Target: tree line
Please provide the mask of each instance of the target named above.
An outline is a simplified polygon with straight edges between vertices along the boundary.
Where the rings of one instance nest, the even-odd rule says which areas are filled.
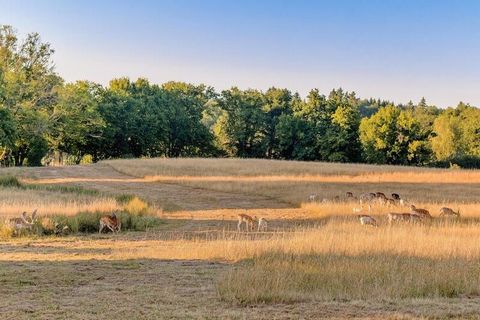
[[[52,56],[55,51],[34,32],[21,41],[11,26],[0,26],[0,163],[4,166],[41,165],[56,161],[64,163],[79,163],[126,157],[182,157],[191,156],[214,157],[235,157],[412,165],[480,167],[480,109],[461,102],[454,108],[443,109],[427,104],[424,98],[419,103],[398,104],[378,99],[361,99],[353,92],[336,89],[324,96],[318,89],[311,90],[305,98],[287,89],[273,88],[263,91],[253,89],[243,90],[235,87],[219,92],[210,86],[168,81],[162,85],[152,84],[146,79],[131,80],[127,78],[112,79],[107,87],[88,81],[66,82],[55,72]]]

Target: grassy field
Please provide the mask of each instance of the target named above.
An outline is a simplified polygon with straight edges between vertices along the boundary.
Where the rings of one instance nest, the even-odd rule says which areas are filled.
[[[63,214],[71,216],[83,212],[126,210],[135,211],[139,204],[132,204],[130,210],[122,199],[126,194],[142,198],[163,222],[141,232],[127,231],[117,235],[76,233],[68,236],[31,236],[0,239],[0,310],[4,319],[50,319],[179,318],[231,319],[352,318],[479,318],[480,294],[480,173],[476,171],[359,165],[228,159],[146,159],[108,161],[89,166],[50,168],[2,169],[0,175],[16,175],[28,189],[5,186],[0,189],[0,216],[12,216],[25,209],[38,208],[42,216]],[[430,210],[435,219],[427,223],[389,225],[386,218],[387,212],[407,212],[408,208],[374,205],[370,213],[379,221],[379,228],[361,226],[352,208],[360,208],[358,202],[345,199],[345,191],[398,193],[409,202]],[[236,214],[245,213],[267,218],[270,226],[266,232],[237,233]],[[447,219],[438,217],[442,205],[461,210],[461,219]],[[310,193],[316,193],[328,202],[306,202]]]

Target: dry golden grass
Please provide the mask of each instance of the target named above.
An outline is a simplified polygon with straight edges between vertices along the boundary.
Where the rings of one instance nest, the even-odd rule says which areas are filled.
[[[108,161],[74,174],[67,169],[48,172],[42,168],[30,173],[38,184],[67,184],[125,193],[144,194],[149,201],[161,206],[164,196],[180,205],[202,199],[227,206],[195,206],[194,210],[168,211],[169,222],[145,233],[131,232],[118,235],[93,235],[86,237],[16,239],[0,242],[0,264],[11,270],[18,266],[24,270],[34,269],[59,287],[64,281],[55,277],[55,268],[71,283],[85,287],[90,297],[102,297],[107,282],[109,291],[115,291],[124,306],[131,306],[116,316],[155,318],[166,316],[157,309],[167,310],[170,318],[246,318],[265,318],[266,314],[273,318],[370,317],[386,318],[433,317],[477,317],[480,306],[480,182],[480,174],[476,171],[381,166],[228,159],[147,159]],[[387,225],[387,212],[409,212],[408,208],[374,206],[371,213],[381,223],[378,228],[361,226],[352,208],[359,207],[358,202],[306,203],[307,196],[312,193],[328,199],[344,195],[346,191],[398,193],[419,207],[429,209],[435,218],[431,223]],[[15,271],[0,272],[0,281],[6,289],[0,288],[0,297],[14,301],[20,297],[15,288],[25,289],[24,295],[50,296],[53,289],[43,290],[37,283],[49,282],[29,279],[34,285],[23,284]],[[242,203],[249,206],[248,214],[266,217],[269,221],[270,232],[247,234],[234,232],[236,214],[243,211]],[[2,189],[0,193],[5,201],[11,199],[33,206],[49,199],[61,206],[70,200],[52,200],[51,195],[8,194]],[[90,313],[70,307],[73,294],[58,296],[65,311],[60,317],[76,315],[84,319],[96,319],[99,313]],[[461,219],[439,219],[439,208],[445,206],[460,210]],[[77,195],[64,195],[80,203],[92,204],[100,198]],[[86,298],[81,303],[101,313],[109,308],[107,302],[93,307]],[[51,318],[56,312],[45,307],[38,318]],[[149,290],[156,291],[166,289],[163,295],[148,295]],[[74,272],[78,265],[87,271],[78,274]],[[11,318],[20,314],[13,309],[9,309]],[[282,207],[269,206],[275,202],[287,204]],[[146,310],[144,314],[135,313],[139,306]],[[142,204],[136,203],[132,210],[141,210]],[[241,308],[246,304],[254,304],[254,308]],[[267,201],[260,202],[258,196],[264,196]],[[278,302],[299,303],[282,305]],[[93,279],[86,279],[90,271]],[[251,204],[244,199],[255,199]]]
[[[265,196],[296,205],[304,202],[309,194],[316,193],[322,198],[332,198],[338,195],[343,196],[347,190],[357,194],[380,191],[387,193],[400,193],[404,198],[417,202],[433,201],[438,202],[477,202],[480,195],[480,170],[458,170],[423,168],[396,166],[379,166],[359,164],[345,164],[246,159],[192,159],[165,159],[119,160],[105,162],[116,170],[134,177],[131,182],[141,179],[145,182],[153,183],[157,182],[182,185],[210,190]]]
[[[384,172],[388,173],[395,172],[447,172],[449,170],[429,168],[423,168],[400,166],[382,166],[362,164],[348,164],[317,162],[287,161],[258,159],[234,159],[190,158],[176,158],[172,159],[162,158],[151,158],[153,159],[131,160],[112,160],[102,162],[111,166],[119,171],[136,177],[155,176],[246,176],[294,175],[300,176],[305,175],[358,175],[372,173]]]
[[[55,192],[43,190],[28,190],[13,188],[0,188],[0,217],[18,217],[24,211],[30,212],[37,208],[40,215],[73,215],[85,211],[90,211],[109,212],[121,209],[115,199],[106,197],[82,194]]]

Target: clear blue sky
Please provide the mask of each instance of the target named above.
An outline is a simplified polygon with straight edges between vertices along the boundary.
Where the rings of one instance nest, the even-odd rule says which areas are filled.
[[[125,76],[132,78],[145,77],[156,83],[175,80],[210,84],[219,90],[234,86],[265,89],[271,86],[286,87],[302,94],[315,87],[326,93],[332,88],[341,87],[355,91],[362,97],[378,97],[398,102],[417,101],[424,95],[428,102],[443,106],[456,105],[460,100],[480,106],[480,1],[373,0],[369,1],[244,0],[97,1],[27,0],[0,0],[0,24],[12,24],[21,34],[36,31],[57,50],[54,57],[59,74],[69,81],[85,79],[106,84],[111,78]]]

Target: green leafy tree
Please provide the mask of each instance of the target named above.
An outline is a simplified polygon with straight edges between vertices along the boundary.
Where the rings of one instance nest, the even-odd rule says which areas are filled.
[[[364,154],[364,158],[367,162],[383,164],[423,164],[430,160],[430,152],[421,131],[420,125],[415,119],[411,111],[404,111],[392,105],[381,109],[375,114],[369,118],[362,119],[360,126],[360,138],[362,145]]]
[[[72,84],[68,84],[59,89],[59,94],[58,101],[49,117],[49,123],[51,127],[49,131],[48,138],[49,144],[54,151],[65,152],[75,157],[77,164],[84,155],[95,153],[94,147],[102,136],[105,123],[99,112],[99,101],[103,90],[100,85],[85,81],[79,81]]]
[[[265,115],[261,108],[265,103],[263,94],[256,90],[252,90],[242,91],[237,88],[223,91],[219,99],[219,104],[223,111],[216,124],[215,131],[218,140],[223,149],[231,156],[242,157],[264,157],[266,153],[264,132],[265,122]]]
[[[0,26],[0,54],[1,98],[0,104],[11,112],[15,123],[16,131],[15,141],[10,151],[16,165],[22,165],[28,156],[36,158],[28,161],[29,165],[38,165],[41,152],[46,152],[49,148],[44,148],[48,129],[48,115],[56,103],[57,95],[57,89],[62,83],[62,79],[55,74],[51,58],[54,51],[48,43],[42,42],[40,36],[36,33],[28,34],[24,41],[19,41],[13,28],[9,26]],[[36,150],[29,151],[32,146]]]
[[[279,158],[278,141],[276,130],[281,116],[285,114],[291,114],[292,110],[292,106],[291,106],[293,97],[290,91],[286,89],[280,89],[272,87],[265,92],[264,97],[265,102],[262,108],[265,115],[264,118],[264,132],[266,152],[266,158]]]

